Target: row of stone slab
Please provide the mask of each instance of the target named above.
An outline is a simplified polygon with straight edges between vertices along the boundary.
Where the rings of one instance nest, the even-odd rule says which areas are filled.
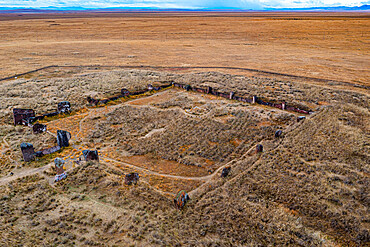
[[[55,116],[61,114],[65,114],[71,112],[71,104],[67,101],[62,101],[64,102],[59,102],[58,105],[57,111],[51,113],[47,113],[39,116],[36,116],[35,110],[31,109],[26,109],[14,108],[13,111],[13,119],[14,125],[21,125],[32,126],[32,123],[36,122],[37,120],[41,120],[47,117]]]
[[[188,84],[174,83],[173,82],[173,86],[179,88],[184,89],[187,91],[192,91],[207,94],[209,94],[221,97],[232,100],[235,100],[248,103],[255,104],[259,104],[273,107],[285,110],[297,112],[305,114],[309,114],[313,112],[306,110],[305,110],[292,106],[288,106],[285,102],[279,103],[274,103],[266,101],[260,99],[256,96],[252,96],[251,98],[247,98],[240,96],[239,96],[234,92],[233,91],[229,92],[221,92],[211,87],[203,88],[195,87]]]
[[[89,96],[87,98],[88,103],[96,106],[100,104],[105,104],[111,101],[114,101],[118,99],[130,96],[142,95],[142,94],[153,91],[157,91],[168,88],[172,87],[172,83],[168,84],[159,86],[152,86],[150,83],[146,89],[135,91],[130,91],[124,88],[122,89],[119,95],[105,99],[95,99]]]

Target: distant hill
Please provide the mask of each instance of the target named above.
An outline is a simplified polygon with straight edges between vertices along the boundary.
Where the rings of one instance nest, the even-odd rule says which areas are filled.
[[[95,9],[91,8],[75,7],[53,7],[53,6],[41,8],[16,8],[0,7],[0,13],[44,13],[67,12],[108,12],[131,11],[159,11],[163,12],[168,11],[206,11],[215,12],[228,11],[233,12],[256,11],[318,11],[338,12],[343,11],[370,11],[370,5],[361,5],[363,6],[348,7],[344,6],[330,7],[322,7],[300,8],[266,8],[262,10],[243,9],[233,8],[224,8],[212,9],[208,8],[196,9],[167,9],[151,7],[143,8],[144,7],[116,8],[99,8]]]

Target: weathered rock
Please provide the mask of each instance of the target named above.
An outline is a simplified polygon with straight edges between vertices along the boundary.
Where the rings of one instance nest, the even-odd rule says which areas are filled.
[[[41,151],[37,151],[35,154],[36,157],[40,157],[44,156],[43,152]]]
[[[86,161],[90,161],[95,160],[99,161],[98,151],[96,149],[95,151],[91,150],[83,150],[82,152]]]
[[[71,110],[71,106],[70,102],[66,101],[61,101],[63,102],[59,102],[58,105],[58,112],[61,113],[69,113]]]
[[[21,145],[21,149],[23,157],[23,160],[27,162],[32,161],[34,158],[34,154],[35,154],[33,145],[29,143],[22,143]]]
[[[57,130],[57,140],[58,146],[62,148],[63,147],[68,147],[69,145],[69,141],[71,137],[71,134],[69,132],[62,130]]]
[[[47,128],[47,126],[42,124],[37,124],[39,123],[35,124],[34,124],[32,128],[33,129],[33,133],[37,134],[41,133],[46,132]]]
[[[125,177],[125,184],[127,185],[136,184],[139,179],[139,174],[137,173],[128,173],[130,174],[126,174]]]
[[[129,96],[130,95],[130,91],[128,91],[128,90],[124,88],[125,89],[121,89],[121,95],[125,96]]]

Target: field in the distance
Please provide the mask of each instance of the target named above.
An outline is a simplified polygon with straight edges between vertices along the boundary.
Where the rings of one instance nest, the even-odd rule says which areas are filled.
[[[244,67],[291,74],[339,80],[365,84],[369,82],[369,72],[368,68],[370,28],[368,13],[262,13],[255,12],[239,13],[144,13],[135,12],[131,13],[82,13],[60,14],[0,14],[0,78],[53,64],[60,65],[122,65],[205,66],[225,66]]]

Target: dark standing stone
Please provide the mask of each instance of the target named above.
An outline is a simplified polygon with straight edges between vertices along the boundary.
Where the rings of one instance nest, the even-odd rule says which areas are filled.
[[[95,160],[99,161],[98,151],[96,149],[95,151],[91,150],[83,150],[82,152],[86,161],[90,161]]]
[[[226,167],[224,168],[223,169],[221,175],[221,177],[227,177],[231,170],[231,167]]]
[[[19,109],[15,108],[14,110],[13,108],[13,115],[14,125],[28,125],[29,121],[29,119],[35,117],[35,111],[31,109]]]
[[[185,88],[186,91],[190,91],[191,90],[191,86],[190,85],[186,85]]]
[[[38,124],[38,123],[34,125],[33,126],[32,128],[34,133],[37,134],[41,133],[46,132],[47,128],[47,126],[42,124]]]
[[[277,130],[275,133],[275,137],[277,138],[281,137],[282,133],[282,131],[281,130]]]
[[[32,161],[34,158],[34,154],[35,154],[33,145],[29,143],[22,143],[21,145],[21,149],[23,157],[23,160],[26,162]]]
[[[136,184],[139,179],[139,174],[137,173],[128,173],[130,174],[126,174],[125,177],[125,184],[127,185]]]
[[[66,131],[62,130],[57,130],[57,140],[58,146],[62,148],[63,147],[68,147],[69,145],[69,140],[71,137],[70,133]]]
[[[71,110],[71,106],[70,102],[66,101],[61,101],[63,102],[59,102],[58,105],[58,113],[69,113]]]
[[[207,89],[207,94],[212,94],[213,92],[212,87],[209,86]]]
[[[263,152],[263,146],[260,144],[259,143],[256,147],[256,152],[258,153]]]

